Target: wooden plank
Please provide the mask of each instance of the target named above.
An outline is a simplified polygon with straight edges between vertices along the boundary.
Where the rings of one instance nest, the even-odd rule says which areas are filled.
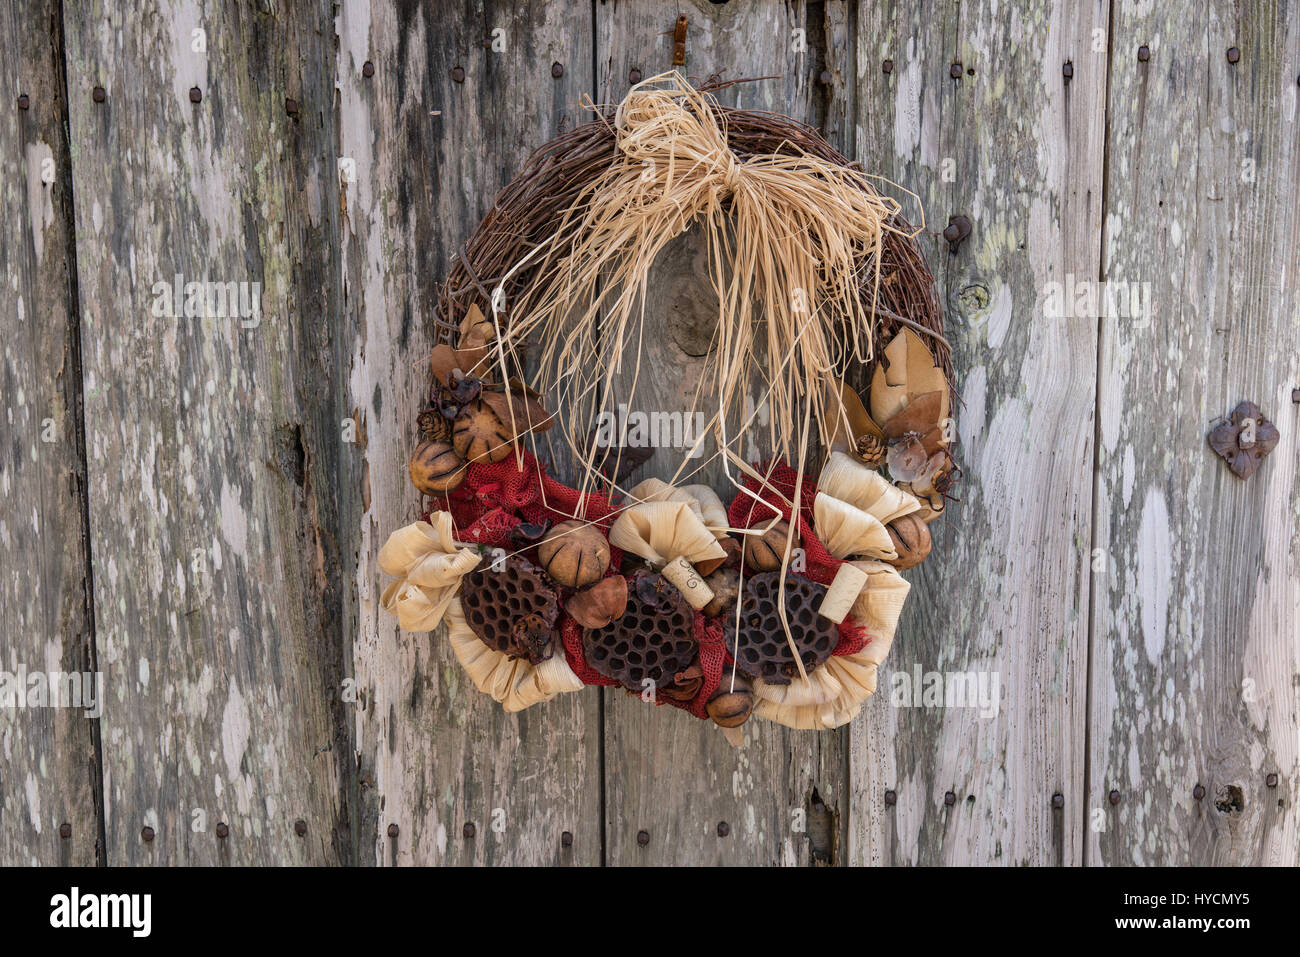
[[[97,721],[87,715],[98,713],[93,621],[86,579],[89,552],[85,510],[85,456],[82,436],[80,351],[72,247],[73,219],[59,6],[49,0],[9,4],[0,33],[0,61],[8,65],[0,80],[0,161],[3,165],[3,240],[0,244],[0,275],[6,287],[6,339],[0,377],[8,438],[0,455],[0,541],[8,569],[0,583],[0,621],[4,636],[0,665],[6,687],[0,702],[0,865],[48,863],[94,865],[100,836]],[[76,697],[57,702],[39,692],[52,671],[77,674]],[[36,30],[51,32],[50,42],[24,42]],[[72,828],[69,838],[59,836],[64,823]]]
[[[355,726],[364,799],[360,825],[361,858],[375,863],[524,864],[600,862],[599,692],[579,691],[513,716],[473,688],[438,631],[431,635],[406,635],[377,604],[386,580],[375,559],[390,531],[417,518],[421,504],[407,477],[406,461],[416,442],[415,420],[427,388],[435,288],[500,189],[513,177],[531,151],[579,117],[579,96],[592,93],[590,8],[584,5],[535,5],[513,12],[474,2],[448,18],[419,5],[344,7],[339,22],[338,76],[342,156],[355,164],[356,182],[345,184],[344,277],[351,348],[349,393],[368,440],[362,462],[350,468],[343,481],[367,488],[358,512],[354,662],[360,694]],[[374,64],[374,76],[363,76],[366,60]]]
[[[1098,270],[1107,4],[1036,0],[1009,11],[997,3],[864,5],[859,9],[857,73],[858,161],[917,193],[925,213],[927,255],[939,282],[963,404],[956,409],[959,438],[954,454],[966,474],[945,520],[935,523],[933,554],[908,577],[914,586],[876,696],[852,729],[851,863],[990,864],[1078,864],[1081,842],[1096,327],[1092,319],[1042,320],[1040,298],[1048,283],[1095,278]],[[980,708],[893,706],[895,683],[934,671],[947,683],[965,673],[998,680],[997,716],[982,718]],[[953,256],[938,234],[954,213],[970,217],[974,231]],[[1050,798],[1060,792],[1065,808],[1054,811]],[[1066,60],[1074,69],[1068,86],[1062,76]]]
[[[1103,325],[1097,537],[1104,565],[1095,576],[1087,862],[1124,865],[1296,865],[1300,846],[1295,798],[1300,787],[1300,643],[1300,556],[1294,540],[1300,509],[1296,407],[1290,392],[1300,385],[1300,302],[1294,277],[1300,265],[1300,145],[1296,132],[1300,28],[1293,11],[1216,1],[1177,11],[1115,4],[1104,263],[1109,283],[1134,283],[1151,308],[1149,318],[1118,317]],[[1254,401],[1279,430],[1282,439],[1252,478],[1238,480],[1205,443],[1211,427],[1243,400]]]
[[[88,451],[88,488],[98,646],[108,688],[103,725],[107,860],[110,864],[339,863],[352,859],[348,787],[352,756],[341,699],[345,641],[337,611],[341,558],[336,513],[348,493],[335,485],[342,447],[338,382],[345,369],[337,344],[332,38],[319,29],[333,9],[329,3],[306,4],[296,13],[218,3],[163,0],[148,4],[67,5],[68,73]],[[175,276],[189,282],[232,283],[260,311],[219,309],[215,295],[202,317],[166,314]]]
[[[746,724],[747,747],[733,750],[711,723],[644,703],[616,689],[605,690],[606,852],[612,864],[831,863],[842,854],[845,794],[845,734],[796,732],[762,720]],[[671,67],[672,30],[678,11],[688,17],[686,74],[702,81],[715,73],[727,79],[776,75],[778,79],[732,87],[718,95],[723,104],[784,112],[814,124],[845,113],[842,85],[815,86],[825,60],[825,36],[848,29],[845,3],[816,4],[816,17],[810,22],[804,4],[718,5],[698,0],[669,7],[646,0],[606,3],[597,8],[597,59],[602,91],[611,102],[625,94],[633,68],[647,78]],[[705,278],[703,244],[690,233],[666,250],[652,272],[647,305],[647,356],[653,368],[674,373],[644,378],[628,407],[648,412],[683,412],[696,387],[718,306]],[[683,456],[678,450],[660,449],[638,475],[671,476]],[[718,461],[687,480],[711,484],[727,501],[733,494]],[[771,454],[761,440],[745,453],[758,457]]]

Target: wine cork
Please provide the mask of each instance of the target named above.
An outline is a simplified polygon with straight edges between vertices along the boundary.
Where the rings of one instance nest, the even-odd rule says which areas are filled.
[[[699,575],[694,567],[683,557],[679,556],[664,567],[662,573],[686,598],[689,604],[696,610],[700,610],[713,599],[714,593]]]
[[[837,624],[842,623],[869,577],[866,572],[852,564],[846,562],[841,564],[818,609],[819,614]]]

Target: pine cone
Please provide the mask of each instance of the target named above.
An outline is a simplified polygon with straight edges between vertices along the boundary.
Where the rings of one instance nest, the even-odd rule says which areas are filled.
[[[878,436],[865,432],[856,442],[856,452],[859,458],[871,467],[878,467],[884,460],[886,449],[884,441]]]

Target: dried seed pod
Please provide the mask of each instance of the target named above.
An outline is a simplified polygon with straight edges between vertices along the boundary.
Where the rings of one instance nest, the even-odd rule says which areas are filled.
[[[418,490],[427,495],[440,495],[448,493],[460,485],[466,474],[466,465],[451,445],[444,441],[426,439],[417,446],[410,459],[408,465],[411,481]]]
[[[745,536],[745,565],[747,570],[751,569],[766,572],[774,571],[780,568],[787,551],[787,537],[790,533],[790,527],[787,521],[779,521],[762,535],[754,534]],[[791,548],[799,546],[799,536],[797,528],[789,544]]]
[[[916,566],[927,557],[931,549],[931,536],[928,526],[915,512],[901,517],[890,523],[886,527],[899,557],[889,563],[901,570],[905,570]]]
[[[778,607],[780,576],[779,572],[764,572],[747,580],[741,601],[739,634],[728,645],[736,649],[736,662],[741,671],[772,684],[788,684],[799,672],[782,624]],[[829,657],[839,642],[838,625],[817,613],[828,589],[807,579],[786,573],[784,591],[786,618],[805,671],[810,672]]]
[[[874,468],[880,466],[885,459],[886,447],[884,440],[879,436],[869,433],[859,436],[855,444],[855,450],[859,458],[866,464]]]
[[[671,684],[660,689],[660,693],[674,700],[681,702],[690,702],[698,695],[703,682],[704,673],[697,657],[690,665],[675,674]]]
[[[729,669],[724,671],[722,678],[717,688],[706,704],[706,712],[715,723],[724,728],[732,728],[740,726],[748,720],[753,711],[754,699],[750,681],[743,674],[734,673]]]
[[[461,585],[460,600],[467,624],[482,641],[490,647],[515,657],[526,657],[535,665],[551,657],[558,633],[555,627],[559,613],[558,595],[536,566],[521,556],[509,556],[502,568],[487,561],[463,577]]]
[[[492,342],[496,337],[495,325],[491,319],[486,318],[478,304],[474,303],[470,307],[466,315],[461,321],[457,345],[458,349],[471,349]]]
[[[599,581],[609,568],[610,558],[609,542],[597,527],[573,519],[556,525],[538,545],[538,557],[544,571],[557,583],[570,587],[581,588]]]
[[[602,628],[621,618],[626,609],[628,598],[627,580],[618,574],[601,579],[594,585],[577,592],[565,602],[565,609],[578,624],[585,628]]]
[[[739,595],[739,569],[734,567],[722,567],[706,577],[705,582],[713,592],[714,598],[701,610],[706,617],[715,618],[732,609]]]
[[[488,404],[479,399],[466,405],[457,416],[453,425],[453,443],[457,452],[468,462],[482,461],[497,462],[507,457],[512,449],[509,431]]]
[[[633,692],[642,693],[647,678],[656,687],[663,687],[673,682],[677,673],[683,671],[697,655],[698,647],[694,639],[694,613],[685,599],[676,588],[655,573],[643,570],[636,572],[630,584],[626,611],[620,619],[603,628],[585,630],[583,636],[584,654],[589,665],[599,673],[616,680]]]

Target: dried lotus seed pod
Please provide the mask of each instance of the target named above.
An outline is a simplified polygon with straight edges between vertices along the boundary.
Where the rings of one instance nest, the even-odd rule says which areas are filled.
[[[466,464],[449,443],[438,440],[425,440],[419,444],[409,460],[409,472],[412,483],[418,490],[427,495],[443,495],[458,487],[466,476]]]

